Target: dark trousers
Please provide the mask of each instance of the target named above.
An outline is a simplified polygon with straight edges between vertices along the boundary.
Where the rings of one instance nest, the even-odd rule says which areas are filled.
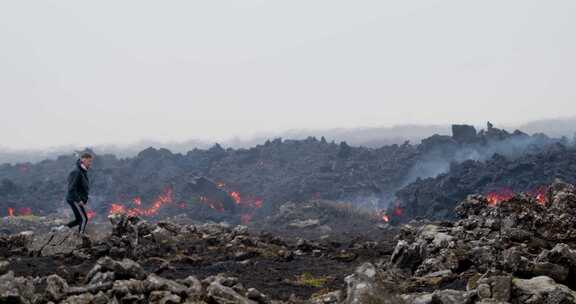
[[[67,224],[67,226],[71,228],[77,226],[79,227],[79,231],[80,233],[84,233],[88,220],[88,218],[84,207],[82,206],[77,202],[75,202],[67,201],[71,208],[72,208],[75,218],[76,219]]]

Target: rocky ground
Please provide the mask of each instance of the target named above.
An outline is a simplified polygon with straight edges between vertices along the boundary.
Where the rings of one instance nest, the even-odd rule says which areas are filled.
[[[182,217],[153,224],[134,216],[119,214],[110,217],[109,234],[103,232],[104,224],[91,228],[91,240],[82,239],[73,231],[45,233],[49,220],[31,226],[27,219],[11,219],[14,229],[31,228],[37,231],[24,231],[2,237],[0,291],[0,302],[33,303],[61,302],[66,303],[240,303],[302,302],[316,296],[339,290],[345,285],[344,277],[359,265],[391,254],[394,246],[393,239],[395,229],[386,225],[381,225],[381,221],[340,207],[326,206],[324,202],[311,202],[308,208],[293,210],[290,204],[277,217],[268,219],[263,225],[276,224],[286,230],[282,236],[241,226],[231,226],[227,224],[175,224],[186,221]],[[349,222],[351,218],[357,218],[357,223],[363,222],[365,228],[370,222],[379,233],[376,241],[352,232],[348,234],[334,233],[342,230],[332,223],[339,220]],[[317,217],[321,210],[331,210],[331,219]],[[308,231],[305,238],[298,237],[302,231]]]
[[[138,217],[119,214],[110,216],[109,233],[93,234],[90,240],[81,238],[71,231],[55,233],[36,231],[0,236],[0,303],[357,303],[576,303],[576,188],[572,185],[558,181],[550,186],[543,200],[524,195],[497,202],[480,195],[471,195],[457,206],[458,221],[413,221],[398,227],[392,227],[367,215],[322,201],[310,201],[304,209],[286,203],[282,212],[259,223],[260,229],[211,223],[201,224],[184,224],[174,220],[161,221],[153,224]],[[335,223],[360,227],[373,226],[361,235],[352,229],[348,236]],[[266,225],[278,228],[264,233]]]
[[[375,299],[376,303],[389,303],[381,297],[382,290],[397,295],[397,303],[576,303],[576,249],[576,191],[575,186],[557,181],[548,189],[545,202],[521,195],[496,203],[481,195],[472,195],[458,205],[456,211],[460,219],[454,222],[415,222],[403,226],[391,258],[379,264],[366,264],[349,279],[349,293]]]

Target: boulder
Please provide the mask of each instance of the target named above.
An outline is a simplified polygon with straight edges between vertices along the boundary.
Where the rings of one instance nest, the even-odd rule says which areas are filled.
[[[477,131],[474,126],[468,125],[460,125],[454,124],[456,125],[452,125],[452,138],[456,141],[460,143],[472,143],[478,140],[477,133]]]
[[[150,294],[149,299],[149,303],[154,304],[176,304],[181,303],[181,297],[177,295],[173,294],[168,291],[152,291]]]
[[[513,290],[515,297],[516,303],[524,303],[528,304],[535,303],[576,303],[576,292],[563,285],[557,283],[549,277],[544,276],[541,276],[530,279],[523,279],[515,278],[512,280]]]
[[[222,285],[219,281],[214,281],[209,285],[207,289],[207,293],[208,297],[216,303],[221,304],[257,304],[257,302],[249,299],[240,295],[233,289],[229,287]]]
[[[6,261],[0,261],[0,275],[1,275],[5,274],[8,270],[10,265],[10,262]]]
[[[390,260],[392,265],[398,268],[403,269],[407,269],[411,271],[414,271],[418,265],[422,262],[425,255],[424,252],[424,247],[419,243],[414,243],[410,244],[404,240],[400,240],[397,244],[391,256]]]
[[[114,282],[112,289],[113,294],[120,298],[125,296],[136,295],[141,295],[147,292],[148,290],[143,281],[131,279],[129,280],[118,280]]]
[[[262,293],[258,290],[254,288],[249,288],[246,293],[246,297],[251,300],[255,301],[259,304],[268,304],[270,303],[270,299],[264,294]]]
[[[81,249],[85,244],[81,236],[74,230],[69,229],[64,231],[48,233],[35,236],[30,245],[30,250],[34,255],[41,256],[49,256],[70,254],[76,250]]]
[[[51,275],[46,278],[46,282],[45,297],[47,300],[54,301],[58,302],[65,297],[69,287],[66,281],[62,278],[57,275]]]
[[[506,302],[510,301],[511,293],[511,283],[512,277],[507,275],[502,275],[498,276],[494,276],[482,278],[478,281],[477,294],[480,299],[490,299],[495,301]]]
[[[64,304],[91,304],[95,303],[94,298],[95,298],[92,294],[88,293],[84,293],[86,294],[77,295],[66,298],[65,300],[60,303]]]
[[[114,272],[114,279],[128,279],[132,278],[142,280],[146,278],[146,273],[142,267],[137,263],[130,259],[124,259],[120,261],[117,261],[109,257],[105,257],[98,260],[96,264],[88,274],[87,273],[86,279],[88,282],[95,281],[100,281],[106,279],[101,277],[96,277],[99,272],[103,273],[108,272]]]
[[[445,290],[438,290],[433,293],[432,298],[432,304],[463,304],[472,303],[472,298],[473,300],[474,293],[470,292],[454,290],[447,289]]]
[[[154,291],[167,291],[173,294],[185,297],[187,296],[188,288],[186,286],[171,280],[166,279],[161,277],[154,274],[150,274],[145,281],[149,290]]]
[[[546,262],[539,263],[534,263],[533,266],[532,273],[536,276],[546,276],[550,277],[556,281],[561,282],[565,282],[568,277],[569,273],[569,269],[565,266],[557,264]]]
[[[547,259],[551,262],[569,267],[571,269],[576,270],[576,250],[573,250],[566,244],[561,243],[556,245],[553,249],[549,251],[547,255]]]
[[[407,304],[431,304],[432,302],[433,294],[431,293],[417,293],[415,294],[411,294],[401,295],[400,298]]]
[[[33,298],[34,286],[30,281],[24,278],[19,277],[15,277],[13,272],[11,271],[6,274],[1,276],[0,277],[0,303],[31,303],[31,299]]]
[[[358,267],[353,274],[345,278],[345,282],[347,283],[347,295],[344,303],[349,304],[362,304],[366,297],[368,297],[374,294],[375,290],[376,269],[374,265],[370,263],[366,263]]]
[[[190,276],[180,282],[185,285],[187,288],[187,298],[192,299],[198,299],[203,295],[204,289],[201,281],[195,277],[194,276]]]

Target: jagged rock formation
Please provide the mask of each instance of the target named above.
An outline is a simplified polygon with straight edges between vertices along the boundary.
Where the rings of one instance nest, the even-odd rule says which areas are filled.
[[[304,201],[313,198],[348,201],[363,207],[383,207],[392,202],[396,190],[420,177],[430,177],[449,170],[451,163],[474,159],[484,161],[496,153],[510,157],[532,152],[539,153],[543,148],[563,141],[559,139],[551,139],[541,135],[529,136],[520,132],[511,133],[489,126],[487,130],[477,132],[470,126],[455,127],[453,136],[434,135],[418,145],[409,144],[385,146],[376,149],[350,146],[345,143],[338,144],[312,138],[304,140],[273,140],[249,149],[225,149],[218,145],[206,150],[197,149],[184,154],[175,154],[165,149],[146,149],[133,158],[119,159],[112,155],[97,155],[92,173],[93,189],[89,205],[103,220],[114,203],[130,204],[137,199],[145,205],[152,205],[155,198],[166,193],[169,187],[172,215],[184,212],[206,219],[219,220],[218,206],[202,210],[202,199],[210,201],[192,186],[199,176],[206,177],[227,192],[239,192],[244,197],[264,202],[260,214],[266,215],[287,201]],[[63,156],[53,160],[47,160],[34,164],[0,165],[0,215],[33,213],[43,215],[55,212],[59,208],[68,208],[63,201],[66,174],[75,161],[73,156]],[[187,208],[180,210],[176,206],[184,204]],[[466,188],[460,191],[464,193],[475,190]],[[230,198],[220,198],[219,201],[228,201],[229,206]],[[562,160],[549,158],[548,163]],[[237,216],[241,216],[242,210],[236,211]]]
[[[399,236],[399,240],[389,260],[375,267],[376,271],[363,293],[379,297],[378,286],[384,286],[388,290],[398,290],[399,297],[406,303],[576,303],[576,246],[576,188],[572,185],[557,181],[550,188],[543,202],[524,196],[518,196],[494,205],[484,196],[472,195],[458,205],[456,212],[461,218],[455,222],[416,222],[403,226]],[[354,282],[349,284],[349,295],[353,287]]]
[[[405,220],[417,217],[432,219],[448,218],[453,219],[457,217],[453,211],[456,204],[471,193],[487,194],[504,190],[508,192],[534,192],[551,183],[557,178],[564,180],[571,183],[576,183],[576,148],[558,144],[549,146],[542,151],[526,154],[516,158],[505,157],[501,155],[495,155],[487,161],[466,161],[462,163],[452,165],[450,171],[433,178],[418,180],[397,192],[398,203],[404,211]]]

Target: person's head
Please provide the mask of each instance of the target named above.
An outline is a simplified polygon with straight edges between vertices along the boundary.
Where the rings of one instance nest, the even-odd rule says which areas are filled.
[[[89,153],[83,153],[80,158],[80,161],[84,166],[87,170],[88,169],[91,167],[93,159],[93,156]]]

